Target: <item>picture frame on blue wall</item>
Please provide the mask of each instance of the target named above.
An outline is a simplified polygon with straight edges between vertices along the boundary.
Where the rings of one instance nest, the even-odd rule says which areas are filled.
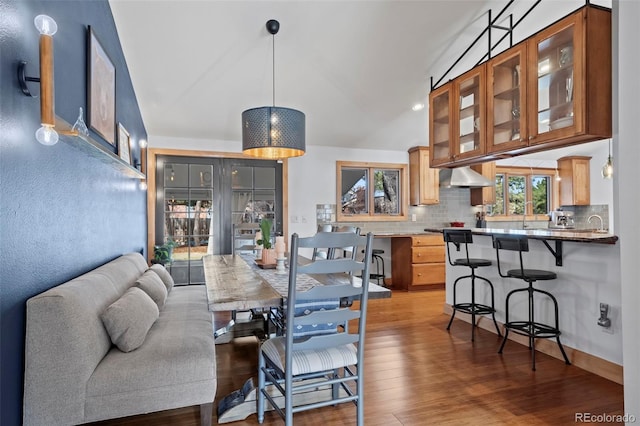
[[[116,68],[103,46],[99,41],[91,26],[88,28],[87,57],[87,116],[90,129],[94,131],[111,145],[116,146],[115,112],[116,90]]]
[[[122,124],[123,123],[118,123],[118,154],[120,158],[128,164],[131,164],[131,154],[130,135]]]

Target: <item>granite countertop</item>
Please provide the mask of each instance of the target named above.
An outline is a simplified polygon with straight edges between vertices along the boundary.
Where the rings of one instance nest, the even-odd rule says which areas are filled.
[[[605,244],[615,244],[618,240],[618,236],[609,233],[597,232],[594,230],[583,230],[579,229],[569,230],[537,229],[526,230],[510,229],[476,228],[470,228],[474,235],[492,235],[496,234],[517,235],[525,235],[531,239],[564,241],[594,243]],[[424,232],[441,232],[445,229],[462,229],[460,228],[425,228]]]

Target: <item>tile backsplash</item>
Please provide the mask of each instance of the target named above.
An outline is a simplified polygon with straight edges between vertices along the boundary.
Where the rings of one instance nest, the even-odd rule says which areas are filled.
[[[448,227],[450,222],[455,221],[465,222],[465,227],[476,227],[475,213],[479,208],[470,206],[470,193],[468,188],[440,188],[440,203],[436,205],[420,206],[410,206],[408,211],[409,221],[393,222],[340,222],[340,225],[350,225],[360,227],[363,231],[384,232],[420,232],[426,227]],[[590,229],[599,227],[599,221],[594,219],[590,225],[587,221],[589,216],[596,214],[602,217],[604,229],[609,229],[609,210],[608,205],[592,205],[588,206],[564,206],[562,210],[574,212],[575,229]],[[317,204],[316,209],[316,220],[318,225],[335,223],[337,204]],[[518,229],[522,227],[521,221],[487,222],[487,228]],[[546,228],[548,224],[548,218],[544,216],[537,220],[527,220],[525,225],[529,228]],[[416,218],[415,222],[411,220],[413,214]]]

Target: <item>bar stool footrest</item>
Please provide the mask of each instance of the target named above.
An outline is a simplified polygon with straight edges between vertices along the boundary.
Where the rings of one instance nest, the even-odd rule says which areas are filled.
[[[495,309],[487,305],[480,304],[464,303],[460,303],[452,306],[454,310],[472,315],[484,315],[491,314],[495,313]]]
[[[526,336],[536,338],[547,338],[558,337],[562,333],[558,329],[548,325],[536,322],[522,321],[513,321],[505,324],[505,327],[514,332]]]

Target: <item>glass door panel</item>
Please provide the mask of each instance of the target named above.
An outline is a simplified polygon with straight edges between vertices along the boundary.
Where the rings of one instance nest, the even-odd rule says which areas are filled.
[[[490,112],[491,124],[489,145],[499,149],[502,144],[512,145],[512,141],[523,142],[525,138],[523,126],[524,122],[521,117],[525,115],[523,98],[525,85],[523,71],[525,67],[522,63],[524,55],[516,54],[499,61],[492,62],[490,70],[491,78]]]
[[[537,72],[538,76],[537,91],[537,133],[541,134],[574,125],[574,45],[573,41],[574,27],[570,26],[538,42],[537,47]]]
[[[481,101],[480,74],[476,74],[470,78],[463,80],[459,83],[459,102],[458,117],[459,137],[457,153],[462,154],[480,150],[481,144],[481,116],[480,109]]]
[[[431,93],[431,102],[430,111],[431,117],[430,142],[431,160],[432,164],[445,163],[450,161],[452,155],[450,147],[451,130],[450,103],[450,89],[451,85],[449,84]]]

